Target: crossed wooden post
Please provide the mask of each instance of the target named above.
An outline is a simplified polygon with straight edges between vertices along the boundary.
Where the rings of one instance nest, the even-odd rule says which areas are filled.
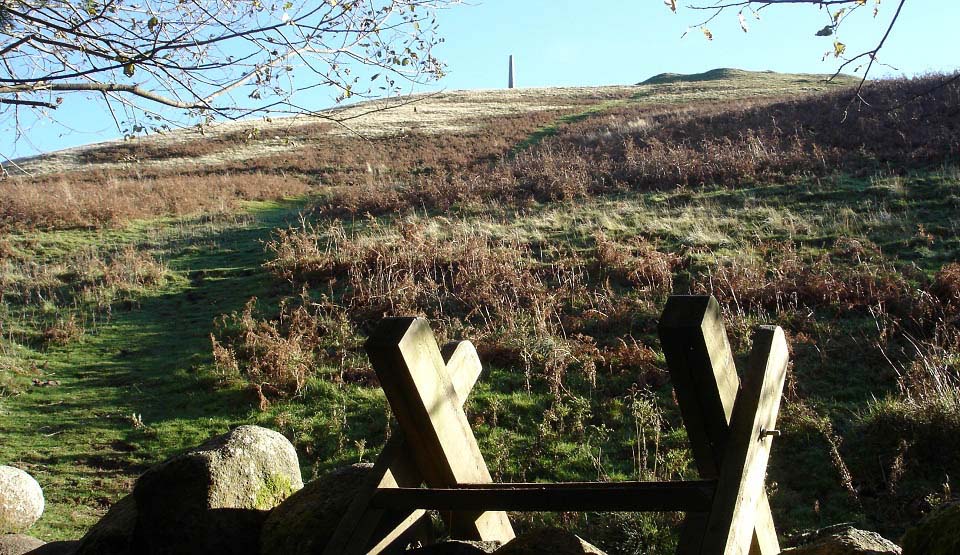
[[[759,327],[742,383],[738,378],[716,300],[705,296],[672,296],[667,303],[658,329],[701,481],[595,483],[591,482],[493,484],[462,407],[482,368],[475,349],[468,341],[448,345],[441,351],[426,320],[418,318],[387,318],[369,338],[365,347],[399,425],[399,432],[391,437],[324,551],[325,555],[371,555],[382,553],[405,536],[429,509],[443,511],[452,538],[508,541],[515,536],[505,511],[685,511],[687,515],[678,552],[682,554],[772,555],[780,552],[764,487],[765,473],[788,362],[787,342],[780,327]]]

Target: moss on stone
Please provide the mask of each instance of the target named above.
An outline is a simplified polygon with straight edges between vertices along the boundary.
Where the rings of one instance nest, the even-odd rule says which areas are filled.
[[[289,477],[282,474],[271,474],[264,482],[261,488],[256,492],[255,499],[256,508],[262,510],[270,510],[279,504],[299,488],[295,488]]]
[[[318,555],[322,553],[353,498],[372,468],[370,464],[358,464],[339,469],[309,483],[271,511],[264,525],[261,537],[261,555]]]

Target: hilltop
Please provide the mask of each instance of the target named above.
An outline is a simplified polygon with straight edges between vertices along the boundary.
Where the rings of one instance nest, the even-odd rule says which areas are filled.
[[[663,73],[653,76],[636,85],[657,85],[677,83],[694,83],[706,81],[729,80],[736,80],[740,82],[750,80],[762,80],[771,81],[786,78],[795,78],[796,74],[781,74],[770,71],[750,71],[731,68],[718,68],[699,73],[689,74]],[[806,77],[815,77],[819,82],[829,76],[821,75],[811,75]]]
[[[127,491],[141,470],[234,425],[250,423],[274,428],[295,443],[307,481],[341,465],[373,459],[389,434],[390,413],[361,346],[373,324],[385,315],[428,316],[441,339],[473,340],[486,369],[464,407],[494,479],[504,481],[687,479],[696,477],[656,334],[658,317],[669,294],[712,294],[719,300],[737,362],[743,364],[755,325],[776,322],[788,332],[792,362],[767,484],[777,527],[783,537],[848,520],[893,538],[960,487],[960,374],[960,255],[959,84],[941,87],[918,102],[903,102],[930,88],[934,78],[871,83],[865,93],[885,104],[903,103],[896,111],[850,110],[850,87],[810,76],[720,71],[711,78],[617,87],[444,92],[383,112],[376,103],[348,107],[348,127],[306,118],[224,124],[203,136],[187,132],[84,147],[19,162],[28,175],[5,177],[0,192],[0,461],[28,469],[46,489],[48,510],[35,532],[46,539],[78,537]],[[568,526],[612,554],[670,550],[676,541],[677,514],[528,515],[513,515],[518,531],[546,523]]]
[[[695,75],[662,74],[632,86],[531,88],[463,91],[450,91],[359,103],[351,106],[322,111],[318,115],[245,120],[218,123],[201,131],[190,128],[165,133],[72,148],[48,154],[17,159],[3,168],[11,173],[37,176],[85,169],[122,170],[134,163],[148,167],[167,165],[214,166],[225,161],[297,150],[318,133],[342,136],[378,136],[417,132],[434,133],[470,131],[480,118],[515,115],[556,110],[570,110],[633,96],[652,103],[662,100],[673,103],[754,98],[760,96],[796,94],[825,90],[827,75],[786,74],[728,69],[718,69]],[[235,143],[231,149],[223,148],[214,153],[205,153],[210,147],[202,147],[198,156],[195,149],[183,145]],[[699,83],[698,87],[686,90],[655,85],[674,85],[688,82]],[[831,86],[848,86],[852,82],[840,77]],[[344,120],[343,125],[330,123],[330,119]]]
[[[823,85],[828,82],[840,85],[851,85],[859,82],[859,78],[844,74],[835,76],[823,74],[801,74],[781,73],[770,71],[751,71],[732,68],[718,68],[699,73],[690,74],[662,73],[651,77],[636,84],[640,86],[697,83],[713,81],[720,81],[735,82],[739,84],[752,82],[759,83],[764,83],[771,88],[778,82],[793,83],[805,83]]]

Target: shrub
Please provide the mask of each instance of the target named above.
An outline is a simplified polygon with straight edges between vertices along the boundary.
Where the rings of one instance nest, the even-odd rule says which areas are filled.
[[[106,248],[82,247],[66,255],[42,261],[35,252],[20,252],[14,257],[0,258],[0,300],[5,308],[35,324],[36,333],[33,337],[27,332],[19,339],[26,342],[63,345],[81,337],[87,328],[95,326],[98,319],[109,318],[113,307],[119,303],[133,304],[144,291],[162,285],[169,276],[168,268],[152,254],[132,245]]]
[[[355,380],[351,365],[359,350],[359,341],[345,314],[340,308],[325,301],[315,302],[304,292],[298,300],[287,300],[281,305],[278,319],[262,319],[256,311],[256,298],[251,298],[241,311],[222,316],[216,321],[211,338],[215,366],[225,380],[240,377],[252,385],[264,407],[270,397],[286,397],[299,394],[311,379],[321,372],[333,370],[341,379],[348,377]]]
[[[944,306],[950,319],[955,324],[959,324],[958,319],[960,319],[960,263],[954,262],[942,267],[936,274],[931,291]]]

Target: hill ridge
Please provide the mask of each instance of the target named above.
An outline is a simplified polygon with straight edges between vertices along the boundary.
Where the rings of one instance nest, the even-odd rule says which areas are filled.
[[[752,71],[735,68],[715,68],[704,72],[687,74],[665,72],[658,74],[636,84],[639,85],[647,85],[666,84],[682,82],[696,82],[743,78],[748,77],[783,75],[809,75],[807,74],[797,74],[776,72],[771,70]],[[827,79],[827,75],[815,75]]]

